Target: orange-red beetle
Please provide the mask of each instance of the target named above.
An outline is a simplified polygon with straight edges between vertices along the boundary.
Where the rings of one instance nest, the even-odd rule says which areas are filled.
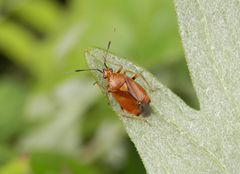
[[[150,109],[149,108],[149,104],[151,101],[146,91],[140,84],[135,81],[134,81],[137,77],[141,77],[146,81],[141,74],[136,74],[131,78],[126,75],[126,71],[122,72],[122,65],[117,72],[113,72],[113,69],[108,67],[106,63],[106,59],[111,42],[109,42],[106,54],[104,58],[104,64],[105,68],[103,70],[97,69],[88,69],[76,70],[76,72],[94,70],[102,73],[103,74],[103,78],[107,80],[108,84],[107,89],[108,92],[112,94],[112,95],[120,105],[123,110],[127,111],[127,112],[137,116],[141,114],[145,114],[143,115],[149,114]]]

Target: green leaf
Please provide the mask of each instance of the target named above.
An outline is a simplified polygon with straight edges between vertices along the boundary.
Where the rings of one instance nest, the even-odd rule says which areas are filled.
[[[23,174],[30,173],[29,163],[28,159],[23,157],[18,157],[20,158],[15,159],[11,161],[10,161],[4,165],[2,166],[0,166],[0,174]]]
[[[239,173],[240,153],[239,145],[240,143],[240,109],[239,105],[240,99],[240,67],[239,54],[240,46],[239,42],[240,34],[239,30],[240,26],[240,14],[239,1],[205,1],[175,0],[179,19],[182,38],[192,79],[200,104],[200,111],[195,110],[186,105],[181,99],[174,94],[149,73],[142,68],[110,53],[107,58],[108,63],[115,71],[117,68],[116,64],[123,65],[124,69],[140,73],[145,77],[152,88],[158,90],[152,91],[144,81],[139,80],[139,82],[148,92],[152,100],[151,105],[154,111],[147,119],[149,125],[137,119],[130,119],[122,116],[122,112],[118,104],[109,96],[111,105],[121,118],[131,139],[134,143],[138,151],[149,174],[172,173]],[[103,68],[103,58],[106,53],[104,50],[94,48],[86,50],[86,57],[90,68]],[[99,72],[94,73],[101,85],[106,84]]]
[[[44,152],[34,152],[31,156],[31,160],[30,164],[31,164],[32,173],[37,174],[42,174],[49,173],[53,174],[66,173],[71,173],[76,174],[74,173],[94,174],[99,173],[96,167],[94,166],[87,166],[79,162],[79,159],[70,157],[65,154],[50,152],[46,151]]]
[[[26,124],[25,120],[23,116],[24,110],[23,112],[24,103],[26,98],[25,96],[27,92],[26,86],[22,84],[19,83],[13,79],[9,79],[2,77],[0,79],[0,129],[1,127],[0,136],[0,144],[9,141],[9,142],[13,141],[14,138],[21,133],[22,133],[25,128]],[[4,159],[4,155],[1,154],[1,146],[0,148],[0,161]]]
[[[32,66],[33,60],[30,59],[31,55],[33,54],[33,50],[35,50],[35,43],[36,41],[34,37],[28,32],[18,25],[14,23],[7,21],[0,24],[0,47],[2,51],[3,52],[8,56],[15,59],[14,60],[14,61],[19,62],[25,66],[29,64]]]
[[[40,124],[32,129],[22,137],[19,143],[20,148],[24,151],[30,152],[38,150],[49,150],[63,152],[67,154],[73,154],[77,151],[78,143],[81,142],[82,136],[78,134],[77,126],[82,124],[84,114],[86,110],[95,100],[98,95],[98,91],[94,88],[87,88],[93,83],[86,80],[73,79],[65,81],[60,85],[53,90],[48,93],[37,93],[30,98],[29,102],[26,106],[26,110],[28,117],[31,122],[37,122]]]
[[[55,27],[59,24],[56,23],[60,22],[57,20],[64,17],[60,14],[61,10],[57,5],[55,2],[49,1],[42,1],[37,0],[33,1],[30,1],[24,5],[19,7],[15,12],[15,16],[16,15],[21,19],[27,23],[32,24],[30,25],[40,31],[44,32],[55,31]]]

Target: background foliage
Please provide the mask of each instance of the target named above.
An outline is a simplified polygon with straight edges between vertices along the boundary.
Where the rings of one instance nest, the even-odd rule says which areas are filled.
[[[94,0],[0,0],[0,7],[0,173],[23,173],[30,172],[38,174],[51,173],[84,173],[88,174],[103,173],[146,173],[141,161],[133,145],[127,136],[120,122],[117,118],[98,88],[92,85],[93,79],[89,73],[75,74],[64,74],[75,69],[87,67],[83,53],[85,48],[92,46],[106,48],[108,41],[112,41],[111,51],[125,57],[149,70],[194,108],[198,108],[185,63],[179,36],[173,2],[168,0],[139,1],[135,0],[126,1],[118,0],[114,1],[108,0],[98,1]]]

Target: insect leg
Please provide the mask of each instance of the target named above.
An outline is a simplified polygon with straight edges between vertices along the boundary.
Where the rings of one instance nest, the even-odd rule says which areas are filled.
[[[132,116],[124,115],[122,114],[123,117],[130,119],[136,120],[147,123],[150,127],[152,125],[145,119],[140,117]]]
[[[99,82],[96,81],[92,84],[95,85]]]
[[[122,71],[123,67],[122,65],[119,65],[119,68],[117,72],[115,73],[120,73]]]
[[[116,73],[120,73],[122,71],[123,67],[121,64],[114,63],[110,61],[107,61],[107,63],[109,63],[113,65],[118,66],[118,69]]]
[[[130,116],[125,114],[127,113],[123,110],[123,108],[121,108],[122,110],[121,116],[125,117],[126,118],[136,120],[147,123],[150,127],[151,125],[147,120],[147,119],[135,116],[136,115]]]
[[[107,88],[99,83],[100,82],[96,81],[92,84],[95,85],[96,85],[96,84],[105,91],[105,95],[108,101],[109,106],[110,105],[110,101],[109,98],[107,94],[108,94]]]
[[[97,81],[96,81],[92,84],[95,85],[97,84],[99,87],[104,89],[105,91],[106,89],[106,87],[102,85]]]
[[[149,83],[141,73],[136,73],[132,71],[128,70],[125,70],[125,74],[127,72],[134,74],[132,77],[133,81],[134,80],[140,77],[141,78],[142,78],[151,90],[151,91],[155,91],[156,90],[152,89],[152,87]]]

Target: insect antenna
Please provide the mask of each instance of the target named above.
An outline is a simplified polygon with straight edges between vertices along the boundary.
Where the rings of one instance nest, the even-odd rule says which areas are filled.
[[[99,69],[95,68],[97,69],[79,69],[74,71],[76,72],[89,71],[97,71],[101,73],[103,73],[103,71]]]
[[[106,53],[104,57],[104,65],[107,69],[108,67],[106,63],[106,61],[109,50],[111,44],[111,40],[110,42],[109,40]]]

